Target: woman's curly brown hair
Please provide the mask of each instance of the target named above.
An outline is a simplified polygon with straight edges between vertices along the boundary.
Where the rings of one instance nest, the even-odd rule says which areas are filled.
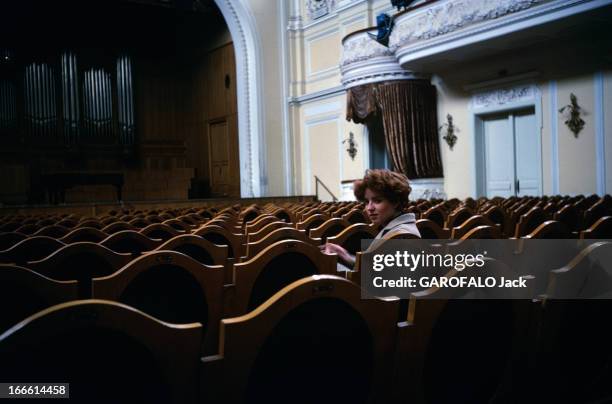
[[[358,201],[365,202],[365,190],[368,189],[379,194],[393,204],[398,203],[398,210],[403,212],[409,205],[409,195],[411,191],[408,178],[403,174],[384,169],[367,169],[363,179],[354,182],[354,193]]]

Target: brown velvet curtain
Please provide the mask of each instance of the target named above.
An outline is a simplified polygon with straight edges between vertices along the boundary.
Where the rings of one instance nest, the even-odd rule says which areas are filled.
[[[437,104],[435,87],[427,81],[421,80],[404,80],[398,81],[370,84],[349,89],[347,97],[347,119],[357,123],[367,123],[374,119],[382,119],[387,147],[395,171],[403,173],[410,179],[438,177],[443,176],[438,136],[437,123]]]
[[[377,86],[375,85],[366,85],[354,87],[349,89],[347,95],[347,120],[351,120],[356,123],[365,124],[370,121],[379,117],[379,108],[377,104]]]

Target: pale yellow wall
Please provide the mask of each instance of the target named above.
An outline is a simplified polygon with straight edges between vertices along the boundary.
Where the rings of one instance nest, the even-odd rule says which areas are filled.
[[[305,194],[315,193],[314,180],[314,174],[322,179],[336,197],[341,197],[341,181],[361,178],[364,174],[366,154],[365,127],[345,120],[345,108],[346,96],[342,95],[304,104],[299,109],[299,119],[303,125],[301,129],[298,146],[301,151],[299,168],[301,185],[298,189],[298,193]],[[350,132],[353,132],[358,151],[353,161],[347,151],[348,143],[341,143],[348,138]],[[320,190],[320,197],[325,198],[329,197],[326,192]]]
[[[561,114],[557,115],[559,155],[559,190],[561,194],[590,194],[596,192],[595,138],[594,119],[595,115],[594,106],[593,75],[558,80],[557,103],[559,108],[570,103],[570,92],[575,94],[579,104],[585,112],[582,118],[585,122],[584,128],[576,138],[564,123],[564,118]]]
[[[357,153],[353,161],[346,150],[349,142],[342,144],[343,168],[341,181],[363,178],[365,168],[367,147],[364,135],[366,126],[343,120],[344,128],[342,132],[343,134],[343,140],[348,139],[350,131],[354,134],[354,138],[357,144]]]
[[[314,194],[316,189],[314,176],[317,176],[330,190],[337,198],[341,188],[336,184],[340,184],[340,172],[338,164],[334,164],[329,162],[337,162],[339,158],[339,123],[337,119],[331,118],[333,120],[326,120],[315,122],[307,123],[305,130],[304,145],[310,156],[310,165],[309,170],[304,170],[303,175],[303,182],[309,186],[308,191],[309,194]],[[323,200],[331,200],[331,197],[324,189],[319,188],[319,198]]]
[[[553,154],[552,145],[552,132],[551,118],[556,120],[557,127],[559,194],[591,194],[597,192],[596,154],[594,73],[555,80],[557,91],[556,105],[560,108],[569,103],[569,97],[572,92],[577,96],[579,104],[583,109],[582,119],[586,122],[577,139],[564,123],[565,118],[558,112],[551,114],[551,103],[550,80],[539,79],[535,84],[541,95],[540,106],[542,123],[541,136],[542,185],[544,194],[553,194],[552,163]],[[440,142],[443,162],[445,190],[448,196],[462,198],[472,195],[474,171],[473,162],[474,140],[473,127],[471,122],[473,115],[470,109],[471,94],[459,85],[449,87],[441,77],[434,77],[432,81],[438,89],[438,118],[440,126],[444,121],[447,113],[451,113],[455,123],[459,130],[457,143],[451,152],[444,141]],[[610,118],[604,118],[606,174],[606,190],[609,194],[612,189],[612,123]],[[604,73],[603,102],[604,115],[612,115],[612,71]]]
[[[362,177],[367,165],[367,149],[365,134],[365,126],[346,121],[346,97],[343,91],[332,97],[324,96],[292,105],[291,124],[294,143],[294,166],[296,174],[295,192],[299,194],[315,193],[313,176],[318,175],[337,197],[341,197],[341,181],[358,179]],[[336,88],[341,85],[339,64],[342,53],[342,38],[352,32],[374,25],[375,15],[374,9],[389,8],[387,0],[377,0],[373,2],[360,2],[351,7],[339,12],[322,22],[313,24],[306,15],[305,1],[301,2],[302,16],[304,29],[289,32],[290,76],[290,95],[295,98]],[[342,144],[343,140],[348,139],[350,131],[354,133],[358,151],[353,161],[346,151],[348,144]],[[322,191],[320,197],[327,198],[326,192]],[[324,113],[311,113],[323,109]]]
[[[339,64],[341,47],[340,42],[340,35],[339,30],[335,29],[328,32],[317,35],[317,36],[307,40],[307,51],[308,55],[307,60],[308,64],[307,75],[312,76],[331,69],[337,69]]]
[[[596,156],[594,72],[584,71],[579,74],[562,72],[562,67],[553,66],[543,70],[535,69],[535,77],[530,80],[540,92],[535,105],[541,119],[541,138],[542,188],[544,194],[551,194],[553,190],[552,118],[556,120],[558,149],[559,194],[590,194],[597,191],[596,174]],[[305,193],[312,178],[305,178],[304,170],[309,167],[327,173],[330,181],[337,181],[333,189],[339,192],[339,181],[359,178],[367,166],[364,127],[345,121],[345,96],[341,94],[336,97],[310,100],[293,108],[292,125],[295,142],[294,165],[297,173],[302,173],[298,180],[297,193]],[[387,0],[362,1],[316,25],[309,21],[302,1],[303,30],[291,33],[291,82],[292,96],[297,97],[335,88],[340,84],[339,70],[334,69],[341,56],[341,39],[349,33],[375,24],[375,16],[381,12],[389,12],[390,6]],[[438,118],[440,126],[446,119],[446,114],[450,113],[458,130],[458,140],[452,152],[444,141],[440,139],[444,173],[444,185],[447,196],[463,198],[474,195],[474,132],[473,113],[470,106],[473,90],[468,89],[477,79],[470,72],[476,70],[484,82],[497,77],[497,71],[476,60],[472,65],[467,64],[461,67],[463,78],[451,71],[453,78],[449,82],[444,75],[431,77],[438,90]],[[319,142],[320,128],[313,132],[312,120],[322,117],[305,117],[304,109],[321,107],[335,100],[341,100],[341,107],[333,124],[328,122],[321,127],[327,135],[335,134],[336,141],[332,150],[325,150],[323,154],[313,153],[312,147],[331,147],[331,143]],[[608,193],[612,191],[612,118],[612,70],[604,73],[604,111],[608,116],[604,121],[606,168],[606,188]],[[569,103],[569,93],[574,91],[584,112],[585,127],[577,139],[566,127],[560,114],[550,110],[554,100],[558,108]],[[355,134],[359,150],[355,161],[351,161],[340,142],[351,130]],[[509,70],[532,69],[540,63],[532,60],[523,66],[511,53],[502,64],[513,61]],[[557,99],[551,100],[550,82],[556,83]],[[306,136],[309,136],[310,154],[306,155],[303,149]],[[513,87],[512,81],[499,87]]]
[[[439,77],[433,77],[432,81],[438,89],[438,122],[440,127],[445,121],[448,113],[452,115],[454,124],[458,130],[456,134],[458,139],[452,151],[439,133],[441,154],[443,163],[445,191],[449,197],[465,198],[472,195],[473,181],[473,145],[474,141],[471,126],[469,110],[469,96],[459,88],[447,86],[445,82]]]

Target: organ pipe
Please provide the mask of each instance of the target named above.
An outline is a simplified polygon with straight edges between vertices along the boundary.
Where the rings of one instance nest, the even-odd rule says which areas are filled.
[[[44,63],[31,63],[23,69],[23,102],[24,128],[29,138],[55,138],[65,144],[74,144],[84,135],[92,139],[107,139],[125,145],[133,145],[135,133],[132,64],[130,57],[124,54],[116,59],[116,75],[114,76],[103,68],[92,67],[79,74],[76,53],[66,50],[60,55],[57,73],[51,65]],[[15,89],[9,81],[0,81],[0,129],[4,131],[11,125],[16,126],[17,113]],[[62,121],[62,133],[57,132],[58,118]],[[58,103],[62,114],[58,117]]]

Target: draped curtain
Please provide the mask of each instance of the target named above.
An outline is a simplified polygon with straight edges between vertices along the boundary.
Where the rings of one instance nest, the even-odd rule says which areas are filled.
[[[375,120],[381,120],[384,128],[387,150],[390,156],[395,171],[403,173],[410,179],[439,177],[443,176],[437,128],[437,108],[435,87],[427,81],[421,80],[405,80],[391,82],[377,83],[355,87],[348,90],[347,99],[347,120],[351,120],[356,123],[371,124]]]

